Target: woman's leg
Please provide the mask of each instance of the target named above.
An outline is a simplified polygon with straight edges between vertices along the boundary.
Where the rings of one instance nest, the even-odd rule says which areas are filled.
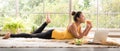
[[[52,31],[55,29],[50,29],[52,30],[49,30],[45,32],[40,33],[36,33],[38,38],[48,39],[52,39]]]
[[[40,26],[37,30],[33,32],[33,34],[37,33],[41,33],[43,30],[47,25],[47,24],[51,22],[50,15],[48,13],[46,16],[46,22],[43,23],[42,26]]]
[[[45,21],[37,30],[32,33],[32,34],[41,33],[47,25],[47,23]]]
[[[35,34],[29,34],[25,33],[21,33],[19,34],[12,34],[9,36],[13,38],[16,37],[20,37],[29,38],[33,38],[38,36]]]
[[[48,30],[48,31],[42,33],[30,34],[25,33],[15,34],[11,34],[9,33],[4,36],[3,39],[7,39],[11,37],[13,38],[18,37],[31,38],[36,38],[34,37],[38,38],[49,39],[53,39],[51,38],[53,29],[52,30]]]
[[[25,33],[15,34],[6,33],[8,34],[4,34],[6,35],[2,38],[4,39],[7,39],[11,37],[13,38],[17,37],[21,37],[28,38],[37,37],[37,34],[29,34]]]

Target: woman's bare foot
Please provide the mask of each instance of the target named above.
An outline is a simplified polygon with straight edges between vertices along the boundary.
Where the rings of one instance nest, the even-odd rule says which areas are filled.
[[[12,34],[8,33],[4,35],[6,36],[3,37],[3,39],[7,39],[11,37],[9,36]]]
[[[46,23],[50,23],[51,22],[50,15],[48,13],[46,16]]]

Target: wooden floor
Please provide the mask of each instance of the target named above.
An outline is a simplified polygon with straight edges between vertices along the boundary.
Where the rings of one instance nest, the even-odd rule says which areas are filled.
[[[50,39],[52,40],[45,39],[31,38],[10,38],[5,40],[4,38],[3,40],[1,36],[0,39],[0,48],[120,48],[120,46],[115,46],[101,45],[88,44],[78,45],[73,45],[66,43],[69,41],[71,40],[56,40]],[[116,38],[118,39],[116,40],[120,40],[120,38]],[[120,42],[120,41],[119,41],[119,42]]]

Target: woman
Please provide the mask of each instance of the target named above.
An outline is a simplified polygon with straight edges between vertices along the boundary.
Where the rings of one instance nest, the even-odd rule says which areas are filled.
[[[80,27],[81,23],[85,23],[85,18],[82,12],[78,11],[79,12],[75,12],[73,11],[72,13],[74,22],[69,25],[68,26],[66,30],[64,31],[58,31],[54,29],[49,30],[45,32],[42,32],[45,27],[46,27],[49,22],[50,24],[50,20],[48,16],[46,19],[46,22],[42,24],[43,25],[31,34],[24,33],[16,34],[12,34],[8,33],[2,38],[4,39],[8,39],[10,37],[20,37],[31,38],[36,37],[46,39],[67,39],[78,38],[82,38],[83,36],[87,36],[89,32],[92,27],[92,25],[90,21],[87,21],[86,28],[82,33],[81,29],[81,25]]]
[[[88,35],[89,32],[92,27],[92,25],[90,21],[86,21],[85,18],[82,12],[78,11],[79,12],[75,12],[73,11],[72,13],[74,22],[70,25],[68,26],[68,30],[73,36],[77,38],[81,38]],[[85,23],[86,22],[86,27],[84,31],[82,33],[81,28],[81,23]]]

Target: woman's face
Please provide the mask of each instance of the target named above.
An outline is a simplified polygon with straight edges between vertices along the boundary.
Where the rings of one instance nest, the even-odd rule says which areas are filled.
[[[78,19],[79,22],[84,23],[85,22],[85,18],[83,14],[81,13],[79,18]]]

